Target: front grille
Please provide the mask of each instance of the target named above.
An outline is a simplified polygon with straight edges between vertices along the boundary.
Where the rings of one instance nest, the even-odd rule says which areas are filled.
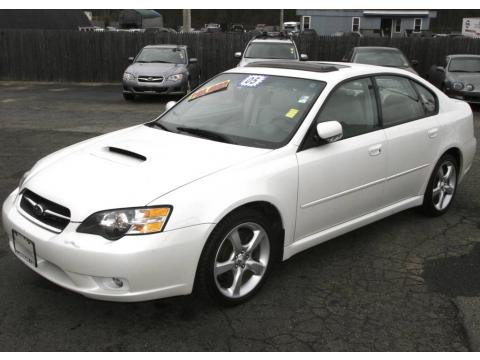
[[[70,221],[70,211],[68,208],[46,199],[38,195],[27,189],[25,189],[21,195],[20,208],[31,217],[41,224],[45,225],[46,228],[53,231],[60,232],[67,226]]]
[[[167,88],[159,87],[160,88],[152,87],[135,87],[133,88],[135,92],[148,92],[153,93],[151,92],[160,93],[164,92],[168,89]]]
[[[140,76],[142,75],[138,76],[138,81],[141,82],[147,82],[151,83],[152,82],[156,83],[163,82],[164,78],[163,76]]]

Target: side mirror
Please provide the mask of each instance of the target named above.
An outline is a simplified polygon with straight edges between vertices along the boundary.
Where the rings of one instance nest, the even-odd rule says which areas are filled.
[[[323,122],[317,124],[316,130],[319,137],[326,142],[331,143],[340,140],[343,136],[343,132],[342,125],[337,121],[329,121]]]
[[[190,58],[189,61],[190,64],[193,64],[198,62],[198,59],[196,58]]]
[[[445,71],[444,67],[440,66],[437,66],[436,69],[436,71],[441,72],[445,72]]]
[[[242,52],[235,52],[234,57],[238,59],[240,59],[242,56]]]
[[[175,104],[176,106],[176,101],[170,101],[166,103],[165,107],[165,111],[167,111],[171,109]]]
[[[307,61],[308,59],[308,55],[304,54],[301,54],[300,56],[300,60],[303,61]]]
[[[418,60],[411,60],[411,63],[413,67],[418,66],[419,63]]]
[[[134,59],[134,57],[129,57],[128,60],[130,63],[133,63]]]

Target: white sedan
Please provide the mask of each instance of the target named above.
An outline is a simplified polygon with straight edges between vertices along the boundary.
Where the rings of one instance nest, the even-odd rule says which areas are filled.
[[[259,290],[275,262],[287,259],[299,252],[362,226],[411,207],[422,207],[425,213],[435,216],[444,214],[452,204],[458,185],[471,167],[476,147],[471,109],[467,103],[449,98],[420,77],[403,70],[356,64],[270,62],[253,64],[219,74],[176,104],[169,103],[166,111],[154,121],[94,138],[56,152],[38,161],[3,204],[3,219],[11,250],[25,265],[54,283],[92,298],[116,301],[141,301],[198,292],[208,294],[225,305],[246,301]]]

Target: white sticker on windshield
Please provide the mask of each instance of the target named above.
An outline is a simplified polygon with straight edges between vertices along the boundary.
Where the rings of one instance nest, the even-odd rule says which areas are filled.
[[[268,76],[256,75],[250,75],[242,81],[239,85],[239,86],[246,87],[256,87],[262,83],[267,77]]]
[[[309,101],[310,96],[302,95],[304,96],[302,96],[298,99],[298,103],[307,103],[308,99]]]

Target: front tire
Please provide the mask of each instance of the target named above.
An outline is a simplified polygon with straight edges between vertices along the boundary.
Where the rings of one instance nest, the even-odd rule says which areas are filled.
[[[135,99],[135,95],[133,94],[127,93],[123,93],[123,98],[127,101],[134,101]]]
[[[208,295],[223,305],[235,305],[245,302],[257,293],[263,284],[271,268],[274,257],[273,231],[269,220],[259,211],[243,209],[229,215],[216,226],[209,238],[202,252],[197,271],[197,279],[195,287],[195,293]]]
[[[455,157],[449,154],[445,154],[440,159],[434,169],[427,186],[422,207],[424,213],[430,216],[440,216],[447,212],[453,200],[456,193],[458,178],[458,172],[459,166]]]

